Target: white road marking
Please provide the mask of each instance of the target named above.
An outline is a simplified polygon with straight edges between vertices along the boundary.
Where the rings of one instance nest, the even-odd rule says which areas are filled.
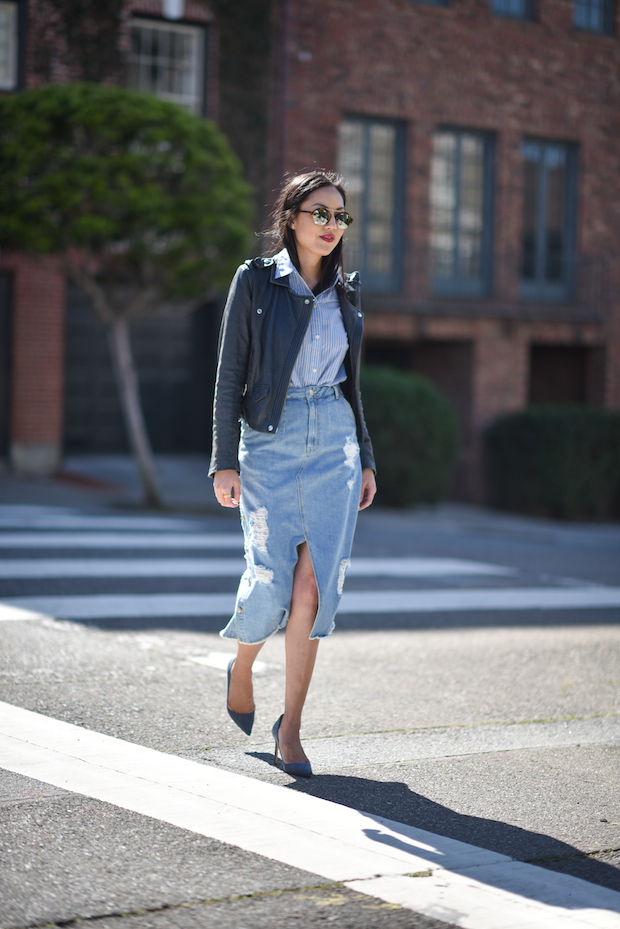
[[[0,528],[39,529],[132,530],[177,530],[181,531],[196,530],[196,522],[192,521],[169,517],[132,516],[94,516],[71,513],[18,515],[6,514],[0,511]]]
[[[523,588],[395,591],[360,591],[345,593],[338,610],[340,614],[372,613],[376,614],[477,611],[490,610],[523,610],[592,609],[620,607],[620,587]],[[211,616],[229,616],[234,608],[235,593],[201,594],[163,594],[44,596],[5,598],[0,607],[0,620],[17,618],[13,615],[4,615],[3,608],[18,609],[59,619],[80,620],[108,619],[116,617],[137,618]]]
[[[461,559],[416,557],[406,558],[383,558],[352,558],[351,563],[347,570],[347,576],[437,577],[446,576],[468,576],[487,575],[508,576],[517,574],[517,570],[509,567],[465,560]]]
[[[339,612],[354,613],[431,612],[485,610],[568,609],[616,607],[620,606],[620,587],[600,587],[588,586],[581,588],[576,587],[518,588],[397,591],[353,591],[344,594]]]
[[[69,515],[75,513],[75,508],[69,507],[40,505],[22,504],[0,504],[0,515],[14,517],[26,517],[64,514]]]
[[[246,568],[245,562],[240,559],[224,559],[206,558],[186,559],[176,558],[128,559],[67,559],[10,559],[0,562],[0,578],[28,578],[169,577],[220,577],[239,576]],[[428,558],[358,558],[353,560],[347,572],[348,576],[365,576],[422,577],[515,575],[517,570],[506,567],[456,559]]]
[[[0,563],[0,578],[11,579],[71,578],[184,577],[239,577],[246,567],[245,561],[241,559],[223,559],[211,558],[193,559],[163,558],[143,559],[101,559],[97,558],[81,559],[8,559]]]
[[[0,533],[0,549],[30,548],[39,549],[46,548],[103,549],[110,548],[117,549],[124,548],[161,549],[190,548],[205,549],[232,548],[240,550],[243,548],[243,538],[240,529],[238,533],[165,533],[157,531],[152,533],[132,533],[104,532],[96,533],[46,532]]]
[[[229,661],[234,653],[224,652],[211,652],[207,655],[193,655],[187,656],[185,660],[194,663],[219,670],[227,671]],[[252,674],[264,674],[268,667],[266,662],[256,659],[252,666]]]
[[[6,605],[35,613],[41,613],[59,619],[87,620],[119,617],[134,618],[209,616],[225,616],[230,614],[234,607],[235,595],[229,593],[219,594],[165,594],[54,596],[14,598],[4,600],[0,607],[0,620],[2,616],[2,608]]]
[[[510,859],[506,856],[304,794],[129,743],[0,702],[0,745],[4,769],[199,833],[335,881],[345,881],[352,889],[470,929],[575,929],[586,926],[607,929],[620,927],[620,894],[600,886]],[[410,877],[431,870],[430,877]]]
[[[0,603],[0,621],[19,621],[42,620],[52,618],[44,614],[38,613],[28,610],[22,608],[9,606],[5,603]]]

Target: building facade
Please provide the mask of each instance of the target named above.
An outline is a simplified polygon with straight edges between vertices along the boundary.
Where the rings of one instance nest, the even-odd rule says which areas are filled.
[[[541,401],[620,406],[620,53],[617,12],[609,0],[451,0],[425,3],[408,0],[308,1],[288,3],[279,41],[288,54],[283,84],[285,122],[280,143],[286,170],[313,164],[339,167],[349,183],[348,205],[356,220],[348,233],[347,263],[360,269],[364,288],[366,361],[393,363],[427,375],[448,393],[460,417],[463,454],[455,492],[469,500],[483,497],[482,440],[485,428],[498,416]]]
[[[64,453],[126,451],[128,444],[103,325],[88,300],[68,284],[57,260],[2,252],[0,264],[0,456],[6,456],[18,473],[45,474],[59,470]],[[218,117],[217,31],[210,6],[200,0],[112,0],[105,4],[59,0],[0,0],[0,93],[10,93],[51,83],[86,80],[117,83],[170,100],[208,119]],[[213,374],[213,348],[217,332],[214,308],[206,306],[190,317],[152,317],[136,322],[132,335],[145,415],[155,450],[208,451],[209,390]]]
[[[290,0],[197,1],[143,0],[124,5],[124,30],[120,50],[128,85],[164,96],[218,121],[241,159],[256,192],[257,222],[266,216],[283,173],[314,166],[341,170],[348,183],[348,207],[356,220],[347,233],[346,262],[361,271],[364,296],[366,362],[394,364],[426,375],[449,395],[459,415],[463,454],[453,493],[465,499],[484,499],[482,455],[484,429],[497,417],[531,403],[552,402],[620,406],[620,20],[613,0]],[[0,354],[1,433],[15,465],[25,471],[56,467],[79,422],[93,422],[92,410],[72,411],[79,388],[66,391],[68,353],[84,356],[72,325],[71,298],[53,261],[1,256],[0,329],[12,332],[12,351]],[[0,6],[0,87],[5,92],[46,80],[74,80],[71,58],[59,53],[45,64],[37,60],[42,0],[1,1]],[[115,442],[84,438],[73,447],[104,450]],[[214,352],[213,321],[202,322],[206,352]],[[188,390],[205,390],[204,379],[188,377]],[[180,439],[167,437],[160,447],[179,447]],[[70,383],[80,382],[70,363]]]

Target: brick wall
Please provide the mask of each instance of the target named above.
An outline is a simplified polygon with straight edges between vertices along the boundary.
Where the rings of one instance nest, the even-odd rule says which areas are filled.
[[[20,255],[3,255],[0,267],[13,275],[12,356],[11,422],[10,453],[12,462],[18,471],[29,473],[43,473],[52,471],[59,465],[62,443],[65,287],[65,279],[57,260],[50,258],[32,258]]]
[[[453,0],[447,8],[400,0],[307,0],[303,4],[289,3],[286,166],[289,171],[307,165],[336,166],[338,124],[348,114],[403,120],[406,133],[404,208],[403,285],[400,294],[366,297],[366,340],[439,339],[473,342],[470,427],[464,455],[469,463],[468,493],[478,497],[482,494],[480,449],[483,429],[497,416],[527,403],[529,351],[531,342],[605,346],[605,403],[620,407],[620,195],[620,6],[615,37],[581,33],[572,26],[573,4],[568,0],[538,0],[536,23],[502,18],[491,13],[489,0]],[[495,137],[495,173],[493,213],[495,266],[492,298],[475,301],[433,301],[427,262],[429,231],[429,182],[433,131],[444,125],[490,131]],[[528,135],[577,144],[579,150],[577,251],[601,263],[608,278],[602,314],[586,304],[579,319],[570,308],[519,306],[519,264],[523,192],[522,140]]]

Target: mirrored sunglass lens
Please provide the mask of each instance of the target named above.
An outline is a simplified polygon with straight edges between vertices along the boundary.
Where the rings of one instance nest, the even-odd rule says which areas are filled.
[[[317,208],[311,213],[312,218],[317,225],[324,225],[328,223],[330,218],[330,213],[324,208]]]
[[[352,221],[352,217],[346,212],[340,212],[335,214],[336,225],[341,229],[346,229]]]

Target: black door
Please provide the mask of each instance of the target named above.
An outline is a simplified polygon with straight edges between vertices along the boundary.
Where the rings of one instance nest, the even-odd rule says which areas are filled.
[[[131,337],[146,425],[155,452],[208,452],[210,447],[211,409],[220,307],[213,304],[207,304],[193,314],[168,316],[156,315],[132,322]],[[74,288],[69,287],[67,302],[65,394],[65,452],[70,453],[107,453],[128,451],[128,444],[104,328],[88,299]]]

